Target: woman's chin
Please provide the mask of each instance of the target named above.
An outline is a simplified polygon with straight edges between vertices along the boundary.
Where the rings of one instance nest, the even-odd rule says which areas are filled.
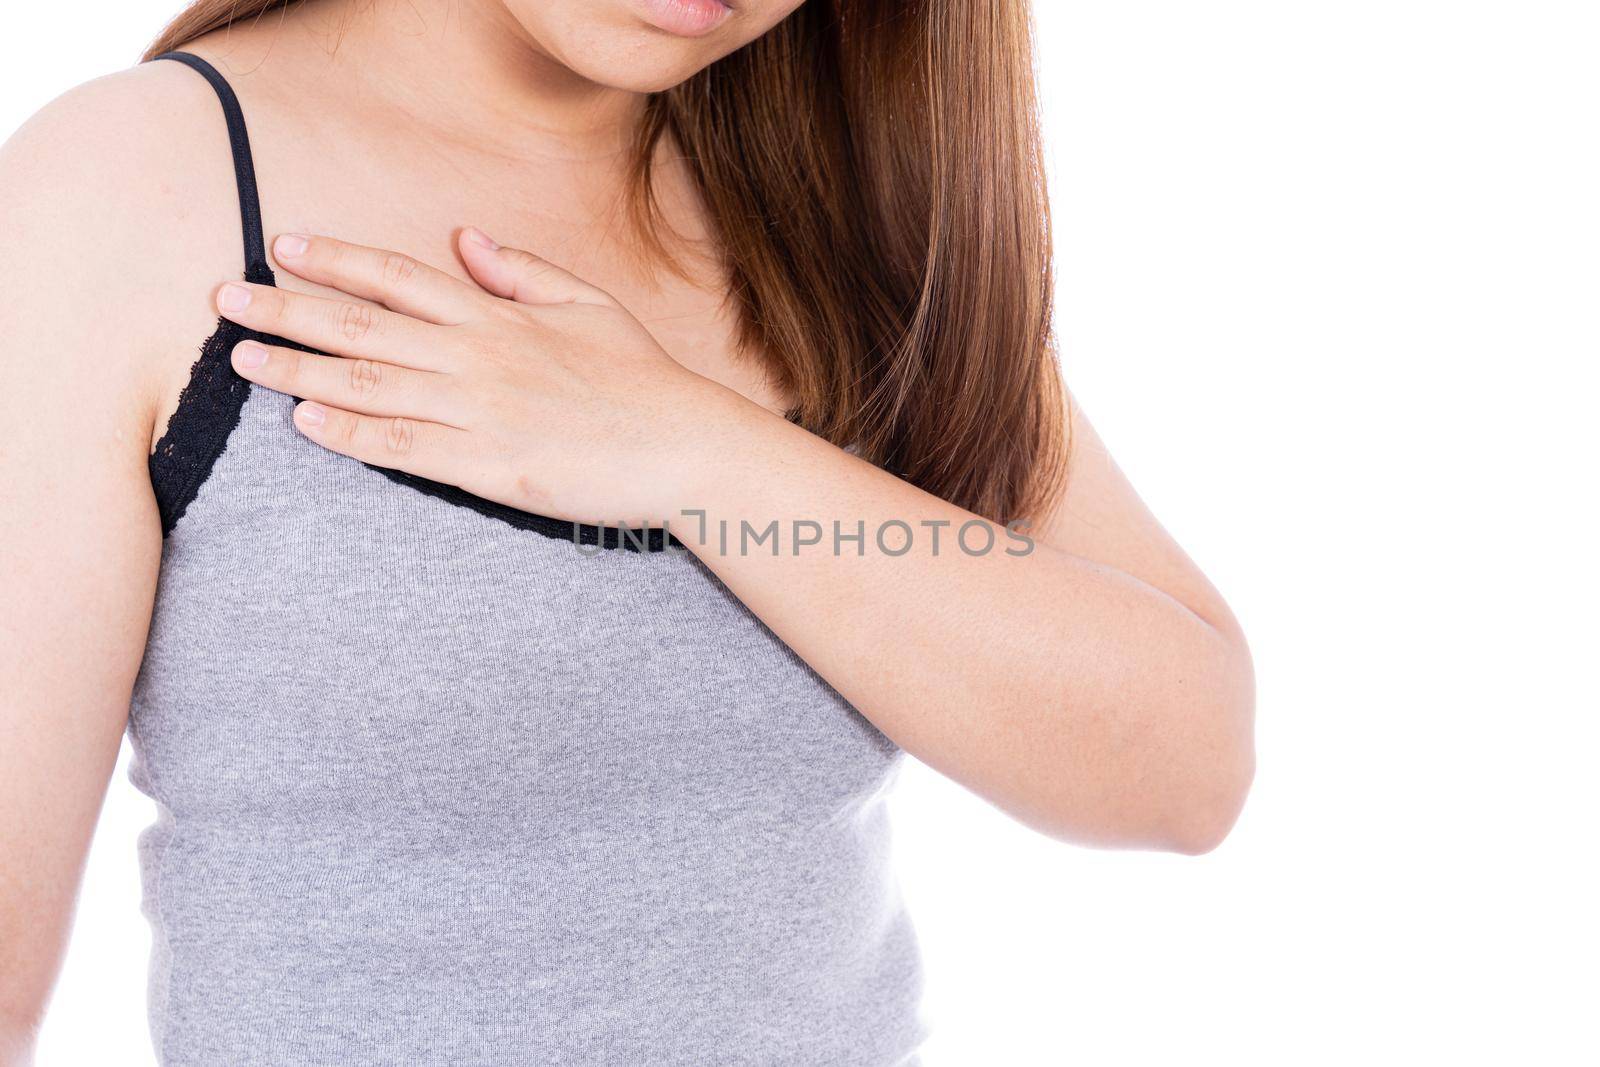
[[[659,92],[679,84],[775,24],[799,5],[795,0],[744,0],[738,11],[717,0],[575,0],[517,0],[507,6],[532,39],[570,70],[595,84],[634,92]]]

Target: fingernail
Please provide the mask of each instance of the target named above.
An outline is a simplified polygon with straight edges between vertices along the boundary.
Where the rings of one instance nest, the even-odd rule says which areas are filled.
[[[265,346],[253,341],[244,341],[234,347],[233,354],[235,366],[246,369],[253,369],[261,366],[268,360],[269,352]]]
[[[298,405],[295,410],[295,414],[300,422],[308,426],[320,426],[325,420],[325,411],[320,405],[308,401]]]
[[[240,285],[229,283],[220,288],[217,298],[217,305],[223,312],[235,312],[244,310],[249,304],[251,300],[251,294],[248,289]]]
[[[482,231],[474,227],[468,226],[465,231],[467,239],[479,246],[489,250],[496,250],[501,246]]]
[[[297,257],[305,252],[309,245],[308,239],[302,235],[294,234],[286,234],[278,236],[274,243],[274,253],[280,259]]]

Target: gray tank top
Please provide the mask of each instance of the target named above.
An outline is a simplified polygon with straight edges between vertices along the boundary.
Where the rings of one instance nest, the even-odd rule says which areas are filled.
[[[676,543],[540,518],[322,449],[292,427],[294,398],[253,385],[231,371],[229,350],[248,333],[223,320],[206,344],[149,466],[165,534],[153,621],[131,704],[132,781],[157,802],[158,819],[140,838],[145,910],[154,931],[149,1014],[158,1057],[167,1067],[308,1064],[504,1065],[525,1064],[916,1064],[924,1033],[918,948],[891,871],[885,799],[903,755]],[[226,81],[196,56],[168,53],[206,76],[221,97],[238,171],[248,279],[271,284],[243,119]]]

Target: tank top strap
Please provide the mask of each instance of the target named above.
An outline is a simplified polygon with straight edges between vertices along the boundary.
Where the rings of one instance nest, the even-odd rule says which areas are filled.
[[[223,109],[230,141],[239,199],[245,258],[245,279],[252,282],[275,285],[275,278],[267,260],[261,210],[252,154],[243,113],[236,95],[224,76],[205,60],[191,53],[180,51],[171,51],[155,56],[154,60],[172,60],[185,64],[203,76],[216,92]]]

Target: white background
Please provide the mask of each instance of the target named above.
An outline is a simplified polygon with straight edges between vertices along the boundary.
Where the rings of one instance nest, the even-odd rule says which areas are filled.
[[[902,882],[920,921],[937,1032],[928,1064],[1597,1063],[1596,791],[1596,361],[1600,354],[1599,16],[1586,2],[1437,0],[1036,2],[1059,263],[1059,324],[1069,381],[1137,486],[1229,598],[1249,631],[1258,666],[1260,770],[1247,813],[1222,849],[1203,858],[1075,851],[1027,833],[932,773],[913,767],[897,797]],[[90,863],[73,944],[42,1040],[42,1065],[149,1063],[143,999],[148,931],[139,913],[133,838],[153,815],[119,767]],[[14,5],[0,47],[0,134],[68,86],[132,62],[176,0]]]

